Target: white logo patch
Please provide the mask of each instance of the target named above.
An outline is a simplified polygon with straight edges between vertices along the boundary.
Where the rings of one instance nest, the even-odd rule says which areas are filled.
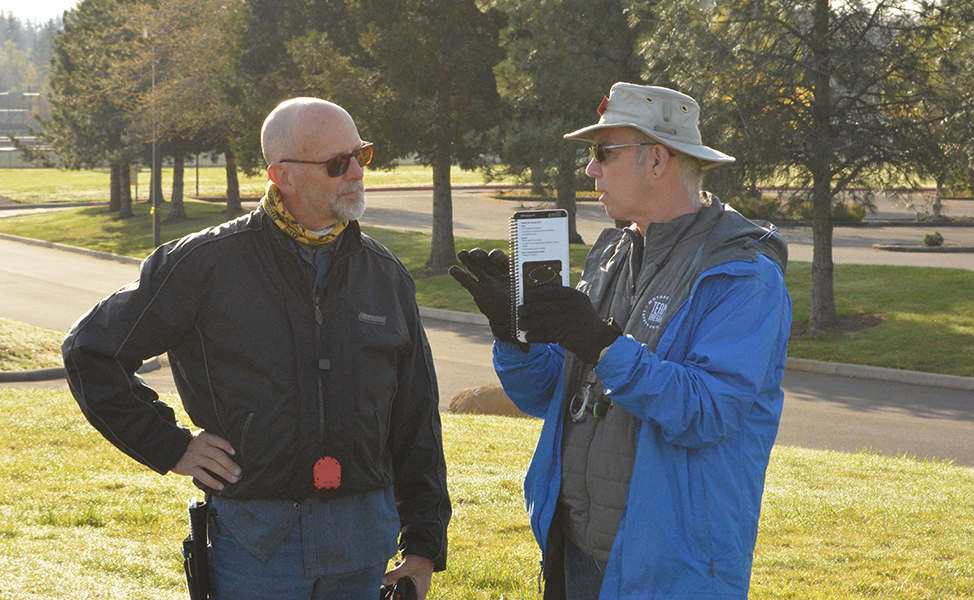
[[[363,312],[360,312],[358,317],[361,322],[377,325],[385,325],[387,321],[387,317],[385,316],[370,315]]]
[[[651,329],[658,329],[661,325],[663,316],[668,306],[669,295],[660,295],[654,297],[648,301],[642,312],[642,320],[645,326]]]

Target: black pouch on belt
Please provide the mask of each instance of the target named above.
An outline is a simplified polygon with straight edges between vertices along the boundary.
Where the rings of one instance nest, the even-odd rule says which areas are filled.
[[[209,577],[207,552],[208,544],[207,528],[208,514],[208,504],[199,502],[194,498],[189,504],[190,535],[184,539],[182,551],[184,559],[184,568],[191,600],[207,600],[209,593]]]
[[[417,592],[413,581],[408,577],[404,577],[399,579],[396,583],[390,585],[382,586],[380,593],[380,600],[417,600]]]

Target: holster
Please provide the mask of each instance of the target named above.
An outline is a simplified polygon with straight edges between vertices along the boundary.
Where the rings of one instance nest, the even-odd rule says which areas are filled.
[[[184,559],[184,568],[191,600],[208,600],[210,588],[207,551],[208,547],[207,527],[209,506],[206,502],[200,503],[194,498],[189,504],[189,517],[190,531],[189,536],[184,539],[182,551]]]
[[[393,584],[382,586],[380,592],[380,600],[417,600],[417,592],[413,581],[408,577],[403,577]]]

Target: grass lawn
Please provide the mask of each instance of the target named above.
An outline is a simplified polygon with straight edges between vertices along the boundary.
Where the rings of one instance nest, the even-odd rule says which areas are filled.
[[[64,337],[65,333],[37,327],[9,319],[0,317],[0,371],[17,371],[62,366],[60,347]]]
[[[106,169],[71,171],[55,169],[24,168],[20,169],[0,169],[0,195],[18,203],[87,202],[105,201],[109,200],[110,172]],[[367,169],[366,183],[369,187],[432,186],[432,171],[430,167],[408,165],[386,170]],[[200,167],[198,181],[195,167],[188,162],[184,175],[184,195],[191,197],[199,197],[226,196],[226,173],[223,167]],[[265,174],[251,177],[239,173],[240,196],[254,198],[262,196],[267,179]],[[472,186],[484,184],[484,175],[478,171],[464,171],[455,166],[451,171],[451,183],[456,186]],[[133,181],[133,195],[144,201],[149,195],[149,171],[144,169],[139,172],[137,182]],[[168,200],[171,196],[172,168],[162,169],[163,197]],[[493,183],[513,184],[515,180],[511,179]]]
[[[123,598],[134,600],[186,598],[179,549],[187,527],[184,504],[199,491],[181,476],[159,476],[117,451],[86,423],[68,392],[0,388],[0,526],[0,600]],[[768,476],[752,579],[751,599],[827,599],[942,600],[968,598],[974,593],[974,469],[864,453],[846,454],[779,447],[774,450]],[[521,483],[541,425],[539,420],[469,415],[443,415],[443,434],[454,514],[450,527],[450,568],[435,577],[430,600],[484,599],[535,599],[539,555],[524,513]],[[186,422],[176,396],[166,394],[165,398]]]
[[[974,273],[968,270],[835,264],[834,291],[839,313],[846,316],[873,315],[877,325],[854,333],[817,337],[792,335],[788,354],[793,357],[974,377]],[[151,218],[144,203],[135,206],[137,217],[119,221],[101,206],[0,219],[0,232],[144,258],[151,250]],[[420,269],[429,257],[430,234],[365,227],[365,231],[390,248],[412,272]],[[473,312],[477,310],[470,296],[447,275],[417,280],[418,302],[423,306]],[[221,204],[187,200],[188,220],[161,227],[164,242],[223,221],[226,217]],[[785,278],[794,303],[794,320],[799,323],[808,319],[811,289],[811,265],[807,262],[791,262]],[[456,248],[507,248],[506,240],[456,238]],[[577,280],[589,246],[573,245],[571,251],[572,279]]]

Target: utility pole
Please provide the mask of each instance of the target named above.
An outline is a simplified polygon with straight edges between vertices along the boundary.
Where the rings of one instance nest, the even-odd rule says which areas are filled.
[[[160,217],[160,200],[156,191],[160,184],[157,178],[161,178],[161,169],[157,169],[157,130],[155,98],[155,42],[152,38],[151,55],[151,105],[152,127],[152,162],[150,170],[150,202],[152,213],[153,239],[153,247],[161,246]],[[150,35],[148,29],[144,29],[143,37],[148,39]]]

